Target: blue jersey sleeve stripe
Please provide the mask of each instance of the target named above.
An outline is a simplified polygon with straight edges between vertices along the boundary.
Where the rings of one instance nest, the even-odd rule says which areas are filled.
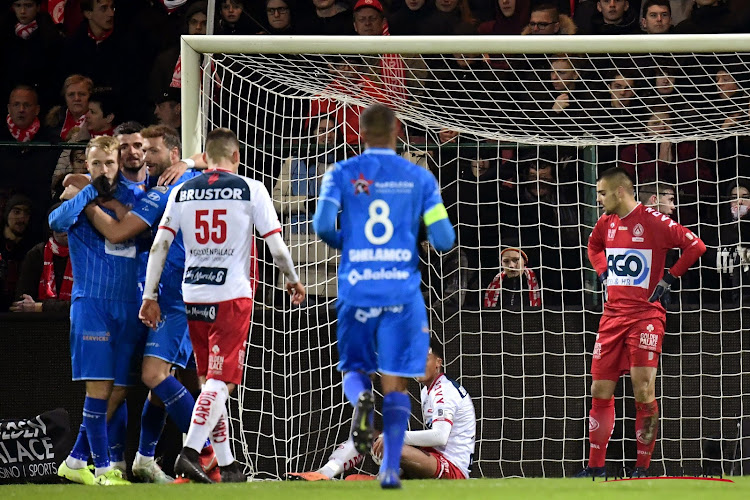
[[[148,220],[143,217],[140,213],[131,210],[131,213],[139,218],[150,227],[151,227],[152,223]]]
[[[319,202],[324,201],[328,201],[334,204],[338,207],[340,207],[341,206],[339,201],[337,199],[329,197],[320,197],[319,200]]]

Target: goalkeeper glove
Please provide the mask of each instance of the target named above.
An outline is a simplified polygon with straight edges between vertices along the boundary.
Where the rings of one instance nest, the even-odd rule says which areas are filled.
[[[676,278],[667,271],[664,274],[663,278],[659,281],[650,298],[649,297],[649,302],[654,302],[660,299],[665,293],[669,291],[676,280]]]

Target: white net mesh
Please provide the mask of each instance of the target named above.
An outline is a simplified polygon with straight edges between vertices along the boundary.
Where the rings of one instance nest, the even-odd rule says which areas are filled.
[[[691,54],[565,55],[390,55],[352,56],[337,54],[213,54],[213,78],[204,80],[202,116],[208,129],[226,125],[240,136],[245,174],[263,181],[273,195],[286,238],[311,297],[301,308],[290,308],[268,257],[263,255],[244,382],[231,413],[238,450],[259,478],[278,478],[288,471],[316,470],[348,432],[351,410],[343,401],[340,375],[336,372],[335,311],[337,255],[316,239],[310,227],[319,182],[327,166],[362,150],[357,136],[359,107],[378,101],[394,106],[403,127],[398,151],[435,173],[458,237],[457,248],[441,256],[426,246],[422,249],[424,291],[434,333],[445,343],[448,374],[463,384],[474,398],[478,418],[474,476],[563,476],[579,470],[587,456],[588,371],[602,298],[586,255],[586,239],[599,214],[595,201],[595,178],[606,168],[619,165],[632,174],[643,202],[653,204],[673,217],[699,234],[710,249],[670,294],[667,335],[656,387],[662,416],[651,472],[674,474],[721,470],[737,474],[750,472],[750,349],[745,310],[750,274],[750,218],[739,199],[750,197],[750,174],[744,165],[748,153],[750,54]],[[634,402],[628,380],[618,386],[617,422],[608,453],[609,463],[632,466],[635,459]],[[501,248],[523,248],[530,271],[517,279],[501,274]]]

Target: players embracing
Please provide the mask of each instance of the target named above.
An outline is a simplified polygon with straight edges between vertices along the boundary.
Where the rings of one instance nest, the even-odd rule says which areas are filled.
[[[589,430],[590,452],[588,465],[576,477],[597,477],[605,475],[606,450],[615,422],[614,393],[617,382],[622,375],[629,372],[636,404],[636,421],[637,461],[632,477],[646,477],[657,435],[658,425],[658,406],[655,396],[655,379],[665,331],[666,311],[659,299],[706,250],[704,243],[692,232],[665,215],[635,201],[633,182],[622,168],[611,168],[602,173],[597,182],[597,202],[605,209],[591,233],[588,243],[588,257],[606,289],[607,298],[594,347],[591,369],[592,381],[592,407],[589,414]],[[664,271],[666,253],[673,248],[680,248],[683,254],[668,271]]]

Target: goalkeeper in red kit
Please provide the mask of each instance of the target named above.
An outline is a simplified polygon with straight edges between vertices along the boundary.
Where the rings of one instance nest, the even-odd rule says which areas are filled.
[[[602,173],[597,182],[597,202],[605,209],[591,233],[588,243],[588,256],[608,294],[594,347],[591,369],[592,379],[592,407],[589,414],[589,430],[590,452],[588,466],[575,477],[597,477],[605,475],[606,450],[614,425],[615,414],[613,394],[619,377],[629,372],[636,404],[637,462],[631,477],[646,477],[657,435],[658,423],[658,405],[655,399],[655,378],[665,330],[666,314],[660,298],[671,286],[707,250],[700,238],[668,217],[635,201],[633,182],[622,168],[612,168]],[[664,271],[666,253],[673,248],[680,248],[683,254],[668,271]]]

